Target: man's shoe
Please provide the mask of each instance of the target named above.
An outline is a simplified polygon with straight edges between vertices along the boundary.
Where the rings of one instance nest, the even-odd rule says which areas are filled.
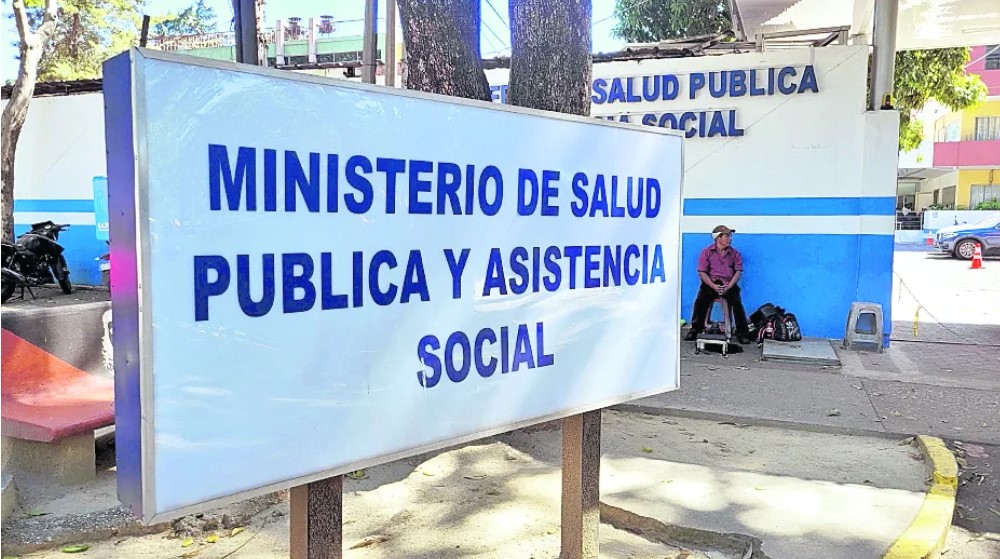
[[[698,336],[699,332],[693,330],[689,330],[687,334],[684,336],[683,340],[688,342],[692,341],[696,341],[696,340]]]
[[[746,345],[750,344],[755,342],[755,340],[751,339],[749,335],[737,335],[738,342],[741,344]]]

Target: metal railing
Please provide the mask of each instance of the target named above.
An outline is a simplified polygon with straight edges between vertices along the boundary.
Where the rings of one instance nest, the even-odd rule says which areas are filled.
[[[316,18],[290,18],[286,21],[278,20],[273,28],[264,29],[264,36],[268,44],[282,45],[286,42],[303,42],[310,45],[310,52],[316,52],[313,47],[318,39],[341,37],[361,37],[364,26],[364,19],[335,20],[330,16],[320,16]],[[151,36],[148,43],[149,47],[167,51],[178,51],[235,46],[235,34],[232,30],[202,34],[175,36]],[[284,56],[284,52],[278,52],[279,56]]]

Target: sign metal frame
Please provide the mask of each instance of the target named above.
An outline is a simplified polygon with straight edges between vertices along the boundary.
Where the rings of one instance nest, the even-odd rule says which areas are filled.
[[[615,398],[522,421],[503,424],[477,432],[277,482],[166,511],[155,513],[154,460],[152,402],[153,372],[149,357],[152,353],[152,310],[152,291],[149,236],[146,103],[140,92],[145,80],[141,58],[367,92],[471,107],[569,121],[590,126],[626,129],[634,133],[681,136],[681,131],[615,122],[597,118],[566,114],[352,82],[134,47],[104,63],[104,86],[112,259],[112,301],[115,325],[113,330],[119,499],[147,524],[161,522],[277,491],[307,484],[373,466],[478,440],[532,425],[560,419],[664,392],[660,389],[625,394]],[[679,196],[683,201],[684,150],[681,137]],[[680,352],[676,350],[674,367],[678,388]],[[681,270],[681,252],[678,247],[676,261],[668,263]],[[677,299],[681,296],[677,281]]]

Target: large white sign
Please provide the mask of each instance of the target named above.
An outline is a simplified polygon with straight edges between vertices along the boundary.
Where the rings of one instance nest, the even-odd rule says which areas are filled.
[[[682,138],[668,131],[365,86],[136,49],[105,64],[115,327],[119,495],[137,514],[155,521],[515,428],[678,388],[679,268]]]

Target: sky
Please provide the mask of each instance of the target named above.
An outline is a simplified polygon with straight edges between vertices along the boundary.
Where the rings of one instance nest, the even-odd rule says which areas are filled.
[[[333,15],[336,20],[363,19],[365,0],[267,0],[265,6],[266,27],[274,27],[274,20],[297,16],[305,19],[322,15]],[[508,21],[508,0],[482,0],[482,15],[481,48],[484,56],[493,56],[509,53],[510,34]],[[593,0],[592,12],[594,25],[593,42],[595,52],[618,50],[625,42],[611,36],[611,30],[615,23],[613,16],[614,0]],[[16,28],[11,18],[12,12],[10,0],[4,0],[2,6],[3,17],[2,24],[3,41],[0,45],[2,80],[14,79],[17,74],[16,51],[11,44],[17,40]],[[192,4],[194,0],[148,0],[144,12],[150,16],[177,12]],[[233,13],[231,0],[206,0],[206,4],[215,10],[219,30],[230,30]],[[380,18],[384,17],[384,0],[380,2]]]

